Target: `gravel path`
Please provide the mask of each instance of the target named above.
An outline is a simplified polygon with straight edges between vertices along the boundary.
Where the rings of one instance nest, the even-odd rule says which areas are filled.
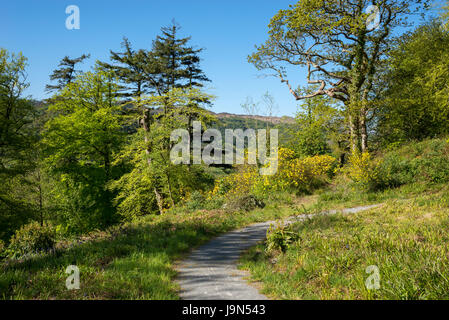
[[[259,242],[264,240],[266,236],[266,232],[270,225],[275,222],[271,221],[262,223],[254,224],[242,229],[227,233],[194,250],[189,257],[180,263],[178,282],[181,287],[180,295],[182,299],[187,300],[266,300],[267,297],[259,293],[257,289],[249,285],[244,278],[247,274],[243,271],[237,269],[236,265],[237,261],[243,252]],[[341,213],[349,214],[356,213],[378,207],[381,205],[372,205],[340,210],[334,210],[322,213],[326,215]],[[304,216],[292,217],[286,220],[287,224],[313,217],[317,215],[302,215]]]

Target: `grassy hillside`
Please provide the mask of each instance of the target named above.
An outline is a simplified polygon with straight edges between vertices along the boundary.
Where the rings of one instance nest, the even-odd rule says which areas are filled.
[[[404,178],[402,186],[395,188],[385,187],[381,190],[367,190],[362,192],[360,188],[370,187],[350,180],[344,170],[327,186],[310,195],[298,197],[279,191],[272,194],[265,207],[249,211],[237,208],[219,209],[205,209],[205,203],[214,204],[194,196],[181,207],[168,211],[164,216],[148,216],[104,232],[96,232],[71,241],[60,241],[54,253],[34,255],[24,259],[7,261],[1,266],[0,281],[0,298],[8,299],[178,299],[178,287],[175,282],[177,261],[192,249],[219,234],[252,223],[306,213],[318,213],[328,209],[350,207],[362,204],[383,203],[382,207],[354,215],[321,216],[292,226],[280,233],[296,235],[286,250],[266,250],[269,241],[251,249],[241,260],[241,268],[251,271],[251,280],[261,282],[262,292],[275,299],[416,299],[449,298],[449,259],[447,252],[449,217],[449,189],[446,182],[448,177],[444,170],[433,170],[429,163],[442,163],[448,156],[448,141],[436,139],[403,147],[380,155],[382,161],[376,160],[378,170],[387,170],[391,174],[383,176],[383,182],[398,176],[407,177],[409,171],[413,172],[413,184]],[[70,291],[65,289],[66,267],[73,264],[81,269],[81,290]],[[366,268],[373,265],[380,269],[380,290],[367,290],[365,284],[367,277]],[[400,166],[386,166],[394,157]]]
[[[98,232],[67,244],[60,243],[55,253],[36,255],[25,259],[6,262],[0,266],[0,299],[162,299],[178,299],[178,287],[174,281],[177,273],[175,267],[176,261],[193,248],[221,233],[256,222],[260,222],[292,215],[296,211],[289,205],[279,206],[274,198],[264,209],[258,209],[250,212],[215,210],[189,210],[185,208],[176,212],[170,212],[163,216],[148,216],[137,221],[105,232]],[[77,265],[80,270],[80,290],[68,291],[65,286],[68,275],[64,272],[69,265]]]
[[[376,164],[380,175],[369,180],[365,192],[360,185],[340,175],[329,190],[321,191],[314,207],[315,212],[331,207],[347,207],[370,203],[384,203],[381,207],[353,215],[321,216],[305,222],[296,224],[286,230],[276,229],[275,233],[284,235],[292,232],[295,236],[286,249],[268,250],[269,241],[250,250],[241,260],[241,268],[251,271],[251,280],[261,282],[262,292],[275,299],[449,299],[449,260],[447,244],[449,239],[449,189],[447,183],[449,176],[447,168],[449,161],[448,144],[446,140],[436,139],[418,143],[413,143],[381,155]],[[370,275],[366,268],[375,265],[380,273],[380,289],[367,289],[366,282]]]
[[[213,114],[217,117],[218,121],[211,126],[219,130],[224,138],[226,129],[241,129],[245,130],[249,128],[256,130],[261,129],[278,129],[279,135],[279,142],[282,144],[289,140],[292,131],[296,128],[295,119],[287,116],[281,117],[252,116],[250,115],[240,115],[224,113]]]

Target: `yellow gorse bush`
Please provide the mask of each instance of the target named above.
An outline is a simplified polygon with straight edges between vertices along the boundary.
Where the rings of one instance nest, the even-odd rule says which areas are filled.
[[[355,153],[349,157],[349,164],[345,171],[348,177],[353,181],[363,186],[368,186],[379,178],[378,163],[372,159],[371,155],[367,152],[362,153]]]
[[[304,159],[290,158],[291,152],[284,152],[287,157],[283,159],[281,158],[279,162],[279,169],[277,174],[272,178],[271,188],[276,189],[285,190],[289,188],[306,190],[312,188],[325,180],[327,176],[333,172],[333,169],[337,163],[337,160],[333,157],[327,155],[323,155],[303,158]]]
[[[213,190],[208,193],[208,199],[218,196],[236,196],[251,193],[259,195],[264,195],[271,191],[280,190],[292,190],[305,191],[325,182],[329,174],[333,173],[337,160],[333,157],[326,155],[310,157],[301,159],[295,158],[294,151],[286,148],[279,148],[278,169],[277,174],[270,176],[263,176],[259,174],[259,168],[255,165],[244,165],[239,167],[237,172],[217,181]]]
[[[211,199],[216,196],[225,195],[234,196],[240,194],[246,194],[250,192],[252,187],[256,182],[256,181],[259,178],[257,166],[243,165],[238,167],[238,172],[229,175],[223,178],[216,181],[214,188],[211,192],[208,193],[207,198]]]

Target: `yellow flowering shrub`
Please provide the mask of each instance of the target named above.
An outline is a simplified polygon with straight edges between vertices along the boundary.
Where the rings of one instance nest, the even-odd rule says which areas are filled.
[[[278,170],[276,174],[271,176],[261,176],[256,165],[247,165],[239,166],[238,172],[227,176],[217,181],[213,190],[208,195],[208,200],[218,196],[239,196],[252,193],[261,196],[265,195],[271,191],[282,191],[293,190],[301,192],[306,192],[326,182],[328,177],[332,172],[338,162],[335,158],[327,155],[310,157],[302,159],[295,158],[294,151],[286,148],[280,148],[278,155]]]
[[[376,182],[379,178],[378,163],[372,159],[371,155],[367,152],[362,153],[355,153],[349,157],[349,164],[344,171],[351,180],[357,184],[365,188],[368,188]]]
[[[257,166],[245,165],[240,165],[237,172],[229,175],[216,181],[215,185],[213,190],[208,193],[207,198],[209,200],[217,196],[222,196],[226,195],[231,196],[242,195],[250,193],[252,187],[256,182],[259,177],[258,170]]]
[[[287,157],[280,157],[279,162],[279,168],[278,173],[271,178],[268,184],[272,189],[283,190],[292,189],[302,191],[308,191],[322,184],[326,181],[328,176],[332,173],[338,161],[333,157],[326,155],[308,157],[301,159],[291,157],[292,150],[282,152]]]

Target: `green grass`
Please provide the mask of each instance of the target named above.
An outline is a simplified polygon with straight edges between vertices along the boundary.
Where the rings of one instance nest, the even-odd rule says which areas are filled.
[[[238,212],[232,213],[219,210],[184,213],[180,211],[169,213],[163,216],[151,216],[125,226],[126,232],[112,239],[99,239],[78,245],[72,248],[59,251],[55,254],[38,256],[27,260],[5,264],[0,267],[0,298],[5,299],[165,299],[178,299],[178,287],[175,281],[176,273],[175,262],[196,246],[221,233],[253,223],[288,216],[294,213],[294,206],[283,207],[273,202],[263,209],[253,211],[249,213]],[[65,286],[67,275],[65,271],[68,265],[76,265],[80,270],[81,290],[67,290]]]
[[[331,209],[345,208],[384,202],[384,207],[353,215],[322,216],[292,226],[300,238],[284,253],[266,253],[264,244],[251,249],[241,260],[241,267],[250,271],[252,280],[261,282],[262,292],[275,299],[449,299],[449,186],[436,183],[446,179],[449,171],[440,163],[447,161],[448,147],[444,145],[444,152],[439,152],[442,142],[429,141],[394,151],[390,156],[394,158],[389,173],[406,183],[399,188],[392,188],[379,192],[357,191],[343,175],[336,176],[331,186],[311,196],[296,198],[287,193],[271,194],[266,207],[249,212],[226,212],[222,210],[196,210],[194,205],[174,209],[162,216],[149,216],[125,225],[122,232],[113,237],[109,234],[68,249],[59,250],[54,254],[37,256],[24,261],[9,262],[0,265],[0,299],[179,299],[176,281],[176,262],[193,248],[220,234],[252,223],[277,219],[302,213],[317,213]],[[70,265],[78,266],[81,273],[81,289],[73,291],[65,289],[66,269]],[[371,264],[379,267],[381,279],[379,290],[368,290],[364,284],[369,275],[365,271]],[[421,178],[408,182],[409,176]],[[431,166],[433,157],[440,159]]]
[[[275,299],[449,299],[449,293],[449,187],[442,185],[427,186],[421,185],[410,185],[373,196],[370,202],[384,201],[384,206],[354,215],[319,216],[303,223],[298,223],[291,227],[299,234],[299,239],[284,253],[266,253],[264,243],[249,250],[242,258],[240,267],[251,272],[251,280],[261,282],[262,292]],[[368,194],[347,191],[345,199],[336,197],[332,198],[322,194],[316,207],[324,207],[329,205],[350,207],[360,202],[366,204]],[[366,267],[376,265],[380,271],[380,290],[368,290],[364,283],[370,275],[366,273]]]

